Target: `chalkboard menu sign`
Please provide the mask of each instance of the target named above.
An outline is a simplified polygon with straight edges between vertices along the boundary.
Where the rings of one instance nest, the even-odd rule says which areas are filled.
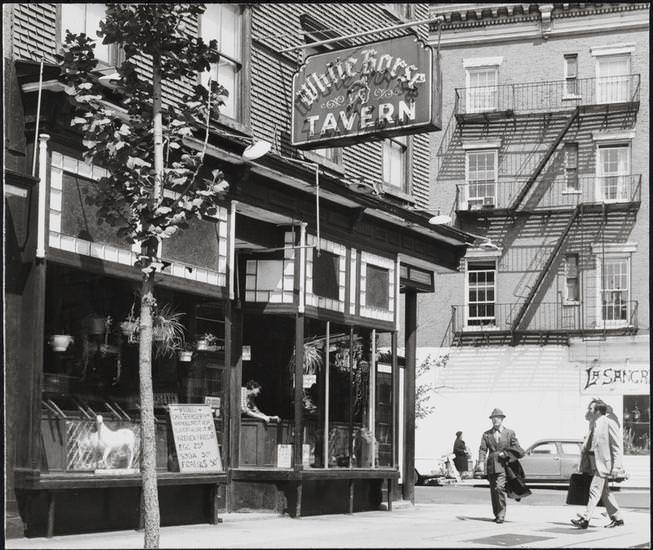
[[[223,471],[216,433],[211,408],[206,405],[184,404],[172,404],[168,407],[179,467],[179,472],[200,472]]]

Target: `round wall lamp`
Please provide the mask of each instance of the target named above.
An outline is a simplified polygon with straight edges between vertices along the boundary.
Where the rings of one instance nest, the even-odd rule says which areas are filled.
[[[258,140],[260,141],[255,141],[250,145],[245,148],[241,156],[245,160],[251,161],[260,158],[265,155],[271,150],[272,144],[268,142],[263,140]]]

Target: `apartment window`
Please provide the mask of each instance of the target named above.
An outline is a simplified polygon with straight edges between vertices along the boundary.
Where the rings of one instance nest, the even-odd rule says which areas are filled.
[[[565,96],[574,96],[579,95],[578,80],[578,58],[577,54],[568,54],[564,56]]]
[[[489,67],[471,67],[466,69],[466,112],[471,113],[476,113],[496,110],[498,106],[498,66],[491,66]]]
[[[333,147],[329,148],[323,148],[315,149],[309,152],[329,161],[336,164],[340,164],[342,161],[342,149],[338,147]]]
[[[383,180],[385,185],[399,190],[407,194],[408,166],[408,139],[405,135],[399,137],[389,138],[384,141],[383,148]]]
[[[621,54],[617,55],[608,55],[597,57],[596,61],[597,87],[597,103],[610,103],[625,102],[630,99],[630,84],[631,60],[629,54]]]
[[[220,59],[218,63],[212,64],[210,71],[205,71],[201,76],[202,85],[206,86],[210,75],[211,80],[216,81],[228,91],[228,96],[223,98],[225,103],[220,109],[221,114],[236,120],[241,120],[242,85],[243,51],[242,26],[243,19],[241,8],[236,4],[206,4],[206,9],[201,19],[201,36],[204,41],[217,40]]]
[[[566,191],[576,192],[579,191],[578,168],[578,143],[565,143],[564,148],[565,175]]]
[[[67,30],[74,34],[79,34],[84,33],[90,38],[96,41],[94,50],[96,59],[107,64],[111,64],[115,63],[115,56],[111,54],[115,51],[114,45],[106,45],[102,44],[102,40],[97,36],[97,32],[100,28],[99,22],[104,19],[106,11],[106,5],[102,3],[98,4],[89,3],[85,4],[71,3],[72,4],[62,3],[60,6],[60,26],[61,32],[60,36],[61,44],[65,43],[66,32]]]
[[[496,324],[495,307],[495,292],[496,264],[494,260],[489,262],[473,263],[468,264],[467,277],[468,284],[467,301],[467,326],[492,326]]]
[[[579,271],[579,259],[578,254],[568,254],[565,259],[565,302],[578,302],[580,298]]]
[[[467,151],[466,158],[466,179],[467,199],[468,209],[474,209],[484,207],[494,207],[496,203],[497,167],[497,162],[498,152],[495,150],[484,150],[480,151]]]
[[[410,3],[388,3],[383,5],[386,9],[398,18],[404,20],[412,18],[412,7]]]
[[[629,284],[629,271],[630,263],[629,258],[605,258],[603,261],[601,283],[601,300],[602,320],[606,322],[628,322],[628,317],[630,291]]]
[[[630,144],[620,144],[604,145],[598,147],[598,182],[597,180],[599,195],[603,200],[615,202],[628,200],[629,196],[629,189],[631,181],[630,174]]]

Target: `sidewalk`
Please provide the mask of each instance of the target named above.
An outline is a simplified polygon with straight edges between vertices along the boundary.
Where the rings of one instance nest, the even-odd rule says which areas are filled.
[[[160,548],[399,548],[412,547],[435,548],[449,547],[464,548],[520,547],[539,548],[607,548],[650,547],[650,510],[624,509],[625,526],[612,529],[602,528],[608,521],[600,507],[588,530],[577,530],[568,521],[584,508],[580,506],[536,506],[510,501],[505,523],[500,525],[493,523],[489,503],[465,505],[398,503],[393,512],[379,511],[358,513],[351,515],[324,515],[295,519],[274,514],[223,514],[224,522],[216,526],[202,525],[165,527],[161,529]],[[6,548],[16,549],[47,548],[143,548],[143,533],[134,531],[121,531],[43,538],[6,540]]]

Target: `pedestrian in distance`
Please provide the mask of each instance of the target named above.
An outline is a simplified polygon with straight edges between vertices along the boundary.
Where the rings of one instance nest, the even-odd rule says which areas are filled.
[[[453,445],[453,452],[455,456],[454,460],[454,464],[458,472],[462,474],[463,472],[467,471],[468,467],[467,452],[466,444],[462,438],[462,431],[456,431],[456,438]]]
[[[509,457],[522,458],[525,454],[518,442],[515,432],[502,425],[505,415],[501,409],[495,408],[489,417],[492,423],[492,428],[483,433],[480,446],[478,464],[479,468],[484,469],[490,485],[492,507],[495,518],[495,522],[500,524],[504,522],[506,511],[506,463]]]
[[[612,419],[607,416],[608,406],[600,400],[591,401],[586,417],[590,424],[590,432],[583,446],[583,452],[589,459],[589,465],[593,475],[589,491],[589,498],[585,512],[572,520],[572,524],[581,529],[588,529],[594,510],[602,498],[607,512],[611,520],[605,527],[612,528],[625,525],[615,496],[610,492],[609,481],[614,479],[624,478],[622,438],[618,424]]]

